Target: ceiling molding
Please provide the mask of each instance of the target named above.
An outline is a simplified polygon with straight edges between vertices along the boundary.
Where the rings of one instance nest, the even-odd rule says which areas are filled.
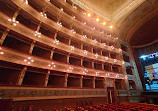
[[[158,39],[155,40],[149,43],[143,45],[135,46],[130,46],[133,48],[140,48],[144,47],[149,46],[158,42]]]
[[[117,27],[117,30],[115,31],[119,32],[119,36],[121,40],[122,39],[124,41],[129,42],[131,38],[137,29],[140,27],[146,22],[152,18],[156,15],[158,14],[158,1],[154,0],[150,0],[143,2],[143,4],[142,4],[135,10],[130,14],[122,21],[121,21]]]

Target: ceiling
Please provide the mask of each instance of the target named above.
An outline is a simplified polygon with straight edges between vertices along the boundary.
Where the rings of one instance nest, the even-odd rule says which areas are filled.
[[[158,15],[157,15],[145,23],[138,29],[137,29],[131,38],[130,43],[130,45],[135,47],[138,46],[140,47],[141,46],[147,45],[153,42],[157,39],[158,39]]]
[[[115,12],[116,11],[124,6],[124,4],[127,4],[131,1],[133,0],[80,0],[80,1],[90,8],[91,9],[92,9],[102,15],[108,18],[112,18]]]
[[[137,7],[146,0],[73,0],[73,2],[79,5],[83,8],[84,8],[88,11],[91,11],[100,15],[106,18],[107,18],[107,20],[113,23],[114,23],[124,16],[127,15],[133,10]]]
[[[79,3],[83,3],[85,5],[89,8],[98,13],[109,19],[113,24],[114,25],[114,29],[113,29],[118,36],[121,41],[125,41],[126,43],[130,43],[134,46],[145,44],[147,43],[147,41],[144,37],[148,38],[152,37],[149,35],[153,34],[157,35],[156,34],[156,31],[150,29],[153,27],[158,29],[158,25],[156,22],[158,21],[157,17],[154,17],[158,15],[158,0],[72,0],[75,1],[79,1]],[[157,37],[155,36],[154,35],[153,39],[157,39]],[[148,42],[152,42],[153,40],[150,40]],[[141,41],[143,40],[144,42]],[[145,34],[144,32],[145,30]]]

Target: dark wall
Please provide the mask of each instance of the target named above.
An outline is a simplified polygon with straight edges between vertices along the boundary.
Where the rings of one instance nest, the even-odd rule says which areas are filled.
[[[143,73],[141,62],[139,58],[141,55],[145,55],[150,54],[157,52],[158,52],[158,42],[157,42],[153,44],[145,47],[137,48],[133,48],[133,52],[136,63],[138,69],[139,75],[143,85],[144,91],[145,89],[145,85],[144,82],[145,84],[144,77],[144,71]]]

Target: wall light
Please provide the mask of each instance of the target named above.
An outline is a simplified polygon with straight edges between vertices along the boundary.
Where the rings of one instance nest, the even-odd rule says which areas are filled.
[[[74,71],[73,70],[72,66],[71,68],[70,66],[67,71],[70,72]]]
[[[95,56],[97,59],[99,55],[96,53]]]
[[[106,57],[105,56],[105,60],[108,60],[110,58]]]
[[[61,27],[62,27],[62,23],[61,22],[57,22],[57,24]]]
[[[53,62],[52,63],[48,65],[51,69],[55,68],[56,66]]]
[[[84,38],[87,38],[87,35],[83,35]]]
[[[28,4],[28,0],[23,0],[22,1],[26,3],[24,4]]]
[[[30,57],[26,58],[28,59],[24,59],[24,62],[27,62],[27,64],[30,64],[35,61]]]
[[[54,44],[58,45],[59,44],[59,40],[55,39],[54,42]]]
[[[70,50],[74,50],[74,46],[70,46]]]
[[[14,26],[16,26],[19,22],[15,20],[17,19],[13,18],[12,19],[8,19],[9,22]]]
[[[88,51],[84,50],[84,54],[87,55],[88,53]]]
[[[41,33],[37,31],[36,30],[34,36],[37,37],[41,38],[39,37],[41,37]]]
[[[46,13],[40,12],[41,16],[45,18],[47,18],[47,17]]]

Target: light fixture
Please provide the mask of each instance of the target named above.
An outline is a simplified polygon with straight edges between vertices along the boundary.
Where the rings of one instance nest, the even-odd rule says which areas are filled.
[[[117,59],[114,59],[115,64],[117,61]]]
[[[103,22],[102,25],[106,25],[106,22]]]
[[[88,13],[87,16],[90,17],[91,17],[91,13]]]
[[[66,0],[63,1],[66,2]]]
[[[19,22],[15,20],[17,19],[13,18],[12,19],[8,19],[9,22],[14,26],[16,26]]]
[[[119,78],[119,74],[116,74],[116,78]]]
[[[51,69],[55,68],[56,66],[53,62],[52,63],[48,65]]]
[[[54,44],[58,45],[59,44],[59,40],[55,39],[54,42]]]
[[[74,29],[71,29],[71,31],[74,35],[76,32]]]
[[[93,27],[94,30],[97,28]]]
[[[45,18],[47,18],[47,17],[46,13],[40,12],[41,16]]]
[[[95,39],[93,40],[94,42],[95,43],[99,42]]]
[[[122,52],[122,50],[123,49],[119,48],[119,52]]]
[[[47,1],[50,2],[50,0]]]
[[[113,48],[114,50],[114,46],[110,46],[112,50]]]
[[[85,68],[83,71],[83,74],[87,74],[88,72],[87,68],[86,70]]]
[[[23,0],[22,1],[26,3],[24,4],[28,4],[28,0]]]
[[[84,25],[86,25],[86,22],[84,22]]]
[[[101,72],[96,72],[96,76],[99,76],[99,73]]]
[[[113,35],[110,34],[109,36],[111,37]]]
[[[106,57],[105,56],[105,60],[108,60],[110,58]]]
[[[125,79],[128,79],[128,77],[129,76],[125,75]]]
[[[97,59],[99,55],[96,53],[95,56]]]
[[[3,55],[5,53],[2,51],[0,51],[0,55]],[[2,50],[1,46],[0,49],[1,50]]]
[[[101,32],[104,33],[104,31]]]
[[[106,43],[101,43],[105,46],[106,46]]]
[[[84,50],[84,54],[87,55],[88,53],[88,51]]]
[[[117,40],[120,38],[116,37]]]
[[[61,27],[62,27],[62,23],[61,22],[57,22],[57,24]]]
[[[73,50],[74,50],[74,46],[70,46],[70,49]]]
[[[3,55],[5,53],[1,51],[0,50],[0,55]]]
[[[113,25],[110,25],[109,28],[112,29],[113,27]]]
[[[71,67],[69,67],[67,71],[70,72],[72,72],[73,68]]]
[[[27,62],[27,64],[30,64],[35,61],[30,57],[26,58],[28,59],[24,59],[24,62]]]
[[[109,77],[111,75],[108,73],[107,72],[106,77]]]
[[[63,8],[60,8],[61,11],[63,11]]]
[[[37,37],[41,38],[39,37],[41,37],[41,33],[37,31],[36,30],[34,36]]]
[[[83,35],[84,38],[87,38],[87,35]]]
[[[75,6],[72,7],[75,9],[77,9],[77,7]]]
[[[122,61],[122,64],[125,64],[125,61]]]
[[[96,18],[96,20],[98,23],[100,19],[98,18]]]
[[[74,19],[77,17],[73,16],[73,20]]]

